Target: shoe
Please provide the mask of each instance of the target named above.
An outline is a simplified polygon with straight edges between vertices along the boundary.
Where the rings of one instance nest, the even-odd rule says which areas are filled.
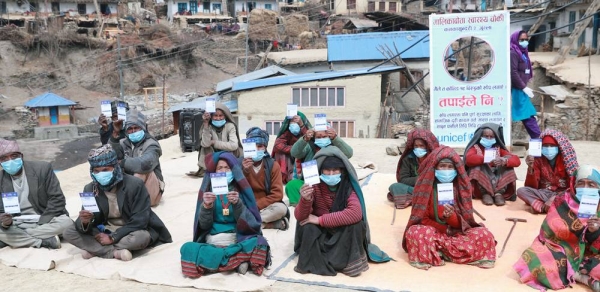
[[[123,249],[119,250],[115,250],[113,253],[114,258],[123,261],[129,261],[132,259],[132,255],[130,251],[126,249]]]
[[[393,196],[390,191],[389,193],[388,191],[387,196],[388,201],[393,202],[394,202]]]
[[[41,248],[57,249],[61,248],[61,244],[60,240],[58,236],[54,236],[49,238],[43,239],[41,244],[40,247]]]
[[[205,172],[204,169],[198,169],[198,171],[191,171],[185,174],[188,176],[195,177],[204,177]]]
[[[82,258],[88,260],[86,259],[90,259],[96,256],[94,256],[94,255],[87,251],[83,250],[81,253]]]
[[[482,203],[485,205],[489,206],[494,204],[494,200],[491,195],[487,194],[483,194],[482,199]]]
[[[248,262],[243,262],[238,266],[237,271],[240,274],[245,275],[247,273],[249,265]]]
[[[308,272],[306,271],[300,270],[296,265],[294,268],[294,271],[300,274],[308,274]]]
[[[503,196],[503,195],[498,193],[494,195],[494,204],[497,206],[501,206],[505,205],[505,200]]]
[[[289,229],[289,221],[287,217],[283,217],[285,218],[280,219],[281,223],[279,227],[280,230],[284,231]]]
[[[531,206],[529,206],[529,212],[535,215],[540,214],[542,214],[536,210]]]
[[[7,244],[1,241],[0,242],[0,249],[9,246]]]

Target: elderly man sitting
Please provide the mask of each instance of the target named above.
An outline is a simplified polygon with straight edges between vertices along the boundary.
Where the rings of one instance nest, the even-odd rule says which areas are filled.
[[[250,158],[245,158],[242,163],[244,175],[252,188],[261,217],[264,229],[274,229],[287,230],[289,226],[289,212],[287,206],[282,202],[283,196],[283,186],[280,167],[269,155],[266,149],[268,145],[269,137],[267,132],[257,127],[253,127],[246,132],[247,138],[257,139],[257,156]]]
[[[59,249],[61,245],[58,235],[74,223],[69,217],[65,207],[66,201],[57,178],[50,163],[38,161],[23,161],[23,156],[16,141],[11,141],[0,139],[0,162],[3,169],[0,173],[0,190],[3,198],[0,202],[0,247],[10,246],[14,248],[27,247]],[[5,201],[10,201],[9,197],[18,198],[5,207]]]

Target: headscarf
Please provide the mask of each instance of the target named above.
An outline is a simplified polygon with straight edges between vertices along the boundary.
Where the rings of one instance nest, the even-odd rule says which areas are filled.
[[[326,156],[319,165],[319,173],[323,173],[323,169],[334,168],[340,168],[342,172],[341,173],[341,180],[336,191],[336,195],[331,209],[332,212],[336,212],[344,210],[347,206],[347,202],[353,190],[349,176],[347,172],[346,166],[342,160],[335,156]]]
[[[0,157],[8,154],[15,153],[21,153],[17,142],[13,140],[0,139]]]
[[[576,171],[579,167],[575,150],[574,149],[567,136],[561,132],[557,130],[551,129],[546,129],[540,136],[543,144],[553,144],[558,146],[560,150],[558,156],[557,154],[555,169],[561,173],[565,173],[569,176],[573,176]]]
[[[288,130],[291,119],[290,119],[286,117],[283,121],[278,134],[277,133],[277,138],[279,137]],[[297,114],[301,119],[303,123],[307,129],[311,129],[313,127],[312,126],[310,122],[302,112],[298,111]]]
[[[246,136],[249,140],[250,138],[254,139],[257,139],[257,144],[261,144],[265,146],[266,147],[268,146],[269,138],[269,134],[265,131],[261,129],[258,127],[252,127],[246,132]]]
[[[517,31],[512,34],[510,38],[510,49],[518,53],[519,56],[525,55],[528,61],[527,62],[530,70],[532,70],[532,66],[531,61],[528,54],[528,48],[524,48],[519,45],[519,38],[522,33],[527,33],[527,31],[520,30],[522,31]]]
[[[123,173],[117,159],[117,155],[115,151],[110,144],[106,144],[90,151],[88,155],[88,161],[90,165],[90,175],[94,183],[94,187],[95,191],[98,188],[104,191],[108,191],[115,187],[117,184],[123,180]],[[105,166],[114,166],[113,174],[113,178],[109,185],[104,186],[98,183],[96,179],[93,175],[93,169],[97,167],[102,167]],[[97,193],[96,191],[93,192]]]
[[[414,143],[416,139],[420,139],[425,142],[428,154],[435,149],[439,147],[439,141],[431,131],[424,129],[415,129],[409,132],[407,136],[407,140],[405,150],[402,154],[397,164],[396,177],[397,182],[400,182],[401,179],[400,174],[400,170],[403,159],[412,153],[414,149]]]
[[[496,141],[496,145],[499,145],[503,150],[509,151],[505,145],[505,141],[503,135],[503,127],[497,124],[493,123],[486,123],[477,128],[472,138],[465,149],[464,155],[463,156],[463,160],[466,161],[466,155],[470,148],[478,144],[483,135],[484,129],[489,129],[493,131],[495,136]]]
[[[386,262],[392,259],[383,251],[382,251],[375,245],[371,243],[369,227],[367,217],[365,204],[362,190],[358,182],[356,171],[348,159],[337,146],[323,148],[313,157],[317,162],[318,168],[322,169],[324,162],[330,157],[335,157],[344,164],[345,170],[345,175],[342,176],[342,181],[346,181],[345,185],[340,182],[333,207],[335,208],[339,208],[341,204],[338,200],[338,194],[348,192],[348,197],[353,189],[361,203],[362,217],[367,229],[365,238],[363,243],[370,260],[376,262]],[[332,160],[327,162],[336,164],[337,166],[339,162]],[[344,210],[346,202],[344,202]]]
[[[203,196],[204,192],[211,191],[211,186],[210,173],[215,173],[217,164],[219,160],[225,160],[231,169],[234,179],[233,183],[235,184],[238,190],[240,199],[247,209],[240,216],[236,223],[236,235],[237,243],[252,237],[258,237],[258,244],[268,246],[267,242],[262,236],[261,225],[262,223],[260,213],[258,209],[252,189],[247,179],[244,177],[241,166],[237,158],[229,152],[220,151],[206,156],[205,160],[207,173],[204,177],[202,184],[198,193],[196,213],[195,212],[193,239],[195,242],[204,241],[206,235],[211,230],[201,230],[198,223],[200,211],[203,201]]]
[[[144,114],[140,111],[136,109],[132,109],[127,112],[126,117],[124,128],[126,130],[130,127],[134,125],[136,125],[146,132],[147,131],[146,124],[146,118]]]
[[[600,185],[600,173],[596,168],[596,167],[589,165],[582,165],[576,172],[576,179],[577,181],[581,179],[589,179],[595,182],[599,185]]]
[[[235,126],[237,139],[238,139],[238,149],[243,149],[239,135],[239,130],[238,126],[234,121],[233,117],[228,107],[222,103],[220,102],[216,102],[215,108],[222,111],[223,112],[225,116],[226,122],[233,124]],[[200,127],[199,133],[203,133],[202,132],[204,124],[203,122]],[[210,125],[209,123],[209,127],[212,127],[211,123]],[[200,144],[200,140],[196,143]]]
[[[402,244],[405,251],[407,251],[405,239],[407,230],[412,226],[420,223],[427,215],[428,206],[431,200],[436,182],[435,175],[435,168],[439,162],[445,159],[450,159],[456,168],[457,176],[453,182],[455,191],[454,193],[455,209],[458,215],[462,218],[461,223],[463,232],[467,229],[480,226],[475,221],[473,216],[472,195],[472,189],[469,177],[465,169],[464,164],[460,157],[452,148],[445,146],[441,146],[428,155],[419,168],[419,176],[414,188],[411,214],[405,230]]]

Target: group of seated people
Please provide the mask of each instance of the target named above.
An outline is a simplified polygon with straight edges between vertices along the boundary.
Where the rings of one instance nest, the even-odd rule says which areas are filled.
[[[246,131],[246,138],[255,139],[257,151],[254,157],[244,158],[237,126],[225,106],[217,102],[216,113],[205,113],[201,133],[197,176],[205,177],[198,192],[192,240],[181,247],[182,272],[186,277],[197,278],[208,273],[234,271],[243,274],[250,270],[259,276],[271,263],[271,249],[262,229],[288,230],[291,213],[284,201],[284,189],[296,219],[294,250],[299,256],[295,272],[332,276],[339,272],[354,277],[367,270],[369,261],[379,263],[392,259],[371,242],[365,203],[355,170],[350,161],[354,151],[332,128],[316,132],[302,112],[284,119],[271,154],[267,152],[269,134],[256,126]],[[407,252],[410,265],[424,270],[450,262],[493,269],[496,258],[496,241],[489,229],[475,221],[472,198],[481,199],[484,205],[502,206],[518,197],[536,214],[548,213],[539,235],[514,266],[522,282],[539,289],[562,289],[578,281],[600,292],[600,272],[595,269],[600,260],[600,220],[597,213],[588,218],[578,216],[581,199],[599,198],[600,172],[591,166],[579,167],[574,149],[564,133],[550,129],[541,133],[542,157],[526,156],[527,172],[525,186],[517,189],[515,169],[522,162],[506,147],[501,126],[487,122],[476,130],[462,157],[451,148],[441,145],[431,131],[419,128],[409,133],[405,150],[399,160],[396,175],[397,182],[389,187],[388,198],[399,210],[412,206],[401,247]],[[135,110],[129,110],[126,121],[100,119],[104,145],[89,152],[91,182],[82,191],[94,194],[100,212],[81,210],[74,223],[69,217],[60,185],[49,163],[25,161],[15,141],[0,140],[0,188],[3,193],[17,192],[22,215],[40,215],[37,222],[20,222],[15,214],[8,214],[0,201],[0,246],[60,248],[59,234],[66,241],[81,249],[83,258],[101,257],[132,260],[132,252],[172,241],[169,231],[151,208],[160,202],[164,188],[159,159],[161,153],[160,146],[147,131],[144,116]],[[320,182],[309,185],[304,181],[302,162],[316,161]],[[229,190],[224,195],[214,194],[210,176],[214,173],[223,173]]]

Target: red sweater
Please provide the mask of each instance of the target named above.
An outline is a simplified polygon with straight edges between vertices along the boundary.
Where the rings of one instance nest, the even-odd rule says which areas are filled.
[[[568,187],[569,177],[565,171],[560,171],[552,167],[547,159],[543,157],[539,157],[534,159],[533,167],[528,169],[524,186],[536,189],[545,189],[557,192],[565,191]]]
[[[277,153],[282,153],[286,155],[290,155],[291,149],[294,144],[297,140],[305,135],[308,130],[305,126],[302,126],[300,132],[298,136],[294,136],[289,130],[285,131],[281,136],[276,139],[272,152],[273,156]]]
[[[484,164],[484,148],[477,144],[470,148],[466,155],[466,166],[471,167],[479,166]],[[520,166],[521,162],[518,156],[513,154],[506,150],[498,147],[499,157],[503,157],[508,159],[507,162],[506,167],[513,168]],[[490,161],[489,166],[495,166]],[[498,152],[497,155],[498,158]]]
[[[310,214],[314,215],[319,217],[319,225],[328,228],[333,228],[355,224],[362,220],[362,208],[359,200],[355,192],[353,190],[347,201],[347,206],[343,211],[329,213],[334,201],[336,193],[329,190],[328,186],[323,182],[313,186],[314,191],[313,200],[309,201],[302,198],[300,200],[294,211],[294,214],[298,222],[300,222],[308,218]]]
[[[443,216],[444,208],[443,206],[438,205],[438,215],[440,220],[448,224],[442,224],[437,222],[435,218],[433,199],[434,199],[434,196],[431,196],[432,200],[431,199],[428,205],[426,217],[422,218],[421,224],[433,227],[437,229],[440,233],[446,234],[448,226],[450,226],[457,229],[461,228],[461,225],[458,214],[454,211],[450,218],[443,220],[441,217]]]

